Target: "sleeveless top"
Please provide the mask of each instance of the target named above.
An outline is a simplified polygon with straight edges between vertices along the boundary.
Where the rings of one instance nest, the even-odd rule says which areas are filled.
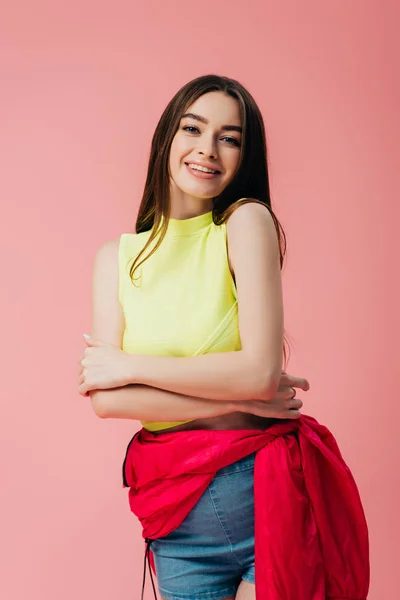
[[[241,349],[238,321],[238,305],[235,284],[229,268],[226,241],[226,224],[214,225],[212,212],[184,220],[170,219],[166,235],[159,248],[135,271],[133,284],[129,274],[133,261],[150,237],[150,231],[137,234],[124,233],[120,236],[119,251],[119,298],[125,318],[125,328],[121,347],[126,353],[183,357],[194,356],[214,352],[236,351]],[[157,431],[188,422],[165,422],[142,421],[142,426],[149,431]],[[156,243],[156,239],[145,252],[145,257]],[[167,404],[164,415],[168,415]]]

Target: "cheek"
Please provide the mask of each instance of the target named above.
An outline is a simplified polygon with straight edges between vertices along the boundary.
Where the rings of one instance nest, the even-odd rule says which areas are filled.
[[[232,178],[238,167],[240,162],[240,151],[234,152],[228,152],[224,158],[224,163],[227,173],[229,173],[229,178]]]
[[[171,146],[169,162],[171,171],[172,172],[177,169],[178,169],[183,159],[185,153],[185,149],[184,145],[180,139],[177,136],[173,141]]]

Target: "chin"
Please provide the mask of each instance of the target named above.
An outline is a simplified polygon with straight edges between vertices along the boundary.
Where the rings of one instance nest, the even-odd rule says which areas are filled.
[[[217,193],[209,193],[207,194],[194,191],[190,191],[192,192],[186,192],[190,195],[195,198],[206,201],[207,200],[211,200],[217,196],[219,194]]]
[[[203,186],[194,185],[196,186],[180,185],[179,183],[175,183],[181,192],[189,196],[201,199],[208,200],[212,199],[220,193],[220,190],[214,190],[206,191]]]

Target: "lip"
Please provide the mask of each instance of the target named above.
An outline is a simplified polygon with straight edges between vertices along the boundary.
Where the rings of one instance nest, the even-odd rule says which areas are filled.
[[[217,170],[214,165],[210,165],[199,161],[191,161],[185,164],[186,168],[191,175],[196,178],[206,180],[210,180],[219,177],[221,174],[220,170],[215,174],[193,169],[189,167],[189,164],[194,164],[202,166],[213,170]]]
[[[199,165],[199,167],[205,167],[206,169],[210,169],[213,171],[217,171],[222,172],[217,169],[214,167],[216,166],[209,163],[205,163],[200,161],[201,160],[187,160],[189,161],[185,162],[185,165]]]
[[[187,163],[185,163],[185,165],[188,171],[192,176],[197,178],[210,180],[219,177],[221,174],[219,172],[214,174],[192,169],[191,169]]]

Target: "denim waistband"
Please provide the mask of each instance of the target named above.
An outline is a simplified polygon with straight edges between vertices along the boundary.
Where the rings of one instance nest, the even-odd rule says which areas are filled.
[[[233,473],[242,471],[252,469],[254,468],[255,454],[257,453],[251,453],[243,458],[231,464],[224,467],[218,471],[215,476],[216,477],[230,473]]]

